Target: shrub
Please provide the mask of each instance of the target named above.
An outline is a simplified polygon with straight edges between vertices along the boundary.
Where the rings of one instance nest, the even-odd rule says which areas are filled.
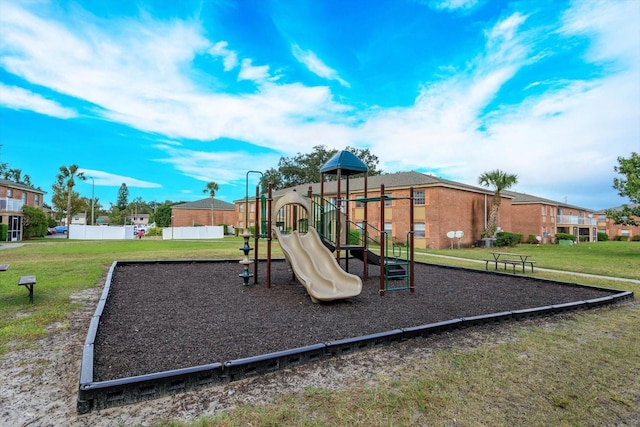
[[[522,238],[522,234],[505,232],[499,232],[496,236],[496,246],[500,247],[505,246],[515,247],[519,243],[521,242]]]
[[[48,222],[46,216],[43,211],[37,208],[28,206],[23,206],[24,232],[24,238],[27,239],[35,237],[43,237],[47,234]]]
[[[556,239],[556,243],[557,243],[561,240],[566,240],[575,241],[575,237],[573,234],[567,233],[556,233],[555,237]]]
[[[633,241],[640,241],[640,235],[636,235],[630,240]]]
[[[358,230],[350,229],[349,232],[349,244],[352,245],[358,245],[362,244],[361,241],[361,236],[359,231]]]
[[[627,241],[629,240],[629,236],[616,235],[613,240],[616,241]]]
[[[0,223],[0,241],[7,241],[8,235],[8,225],[3,223]]]
[[[152,227],[154,228],[150,228],[146,231],[145,235],[150,237],[153,236],[162,236],[163,230],[162,232],[162,228],[156,227]]]
[[[537,243],[536,236],[533,234],[529,234],[528,237],[528,243],[532,244]]]
[[[597,236],[597,240],[600,241],[608,241],[608,237],[607,233],[603,232],[598,232]]]

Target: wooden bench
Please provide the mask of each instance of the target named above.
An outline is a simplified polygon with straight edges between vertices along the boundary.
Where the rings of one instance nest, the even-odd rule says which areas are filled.
[[[36,283],[36,278],[35,274],[30,276],[20,276],[18,285],[23,286],[24,286],[28,289],[29,293],[29,302],[33,304],[33,288]]]

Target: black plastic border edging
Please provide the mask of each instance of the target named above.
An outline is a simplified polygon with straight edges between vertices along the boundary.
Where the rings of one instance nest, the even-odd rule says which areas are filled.
[[[102,295],[90,323],[83,351],[77,406],[77,412],[81,414],[100,409],[129,404],[161,397],[170,394],[233,381],[323,359],[392,344],[402,341],[474,326],[491,324],[511,320],[533,319],[576,310],[593,308],[633,299],[633,292],[627,291],[588,300],[453,319],[439,322],[328,342],[240,359],[138,376],[98,382],[93,382],[93,348],[99,322],[109,294],[113,272],[118,265],[146,263],[193,263],[238,262],[225,260],[172,260],[166,261],[115,261],[109,270]],[[527,280],[542,281],[573,286],[586,287],[611,292],[616,290],[528,277]],[[479,270],[478,272],[488,274],[501,274]],[[445,268],[464,269],[459,267],[440,266]]]

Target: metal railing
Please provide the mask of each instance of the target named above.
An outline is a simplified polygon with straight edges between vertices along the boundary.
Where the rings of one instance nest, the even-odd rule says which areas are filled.
[[[556,223],[559,224],[584,225],[596,225],[596,218],[582,217],[575,215],[558,215],[556,219]]]
[[[0,211],[7,211],[18,212],[22,211],[24,204],[22,200],[4,197],[5,198],[0,198]]]

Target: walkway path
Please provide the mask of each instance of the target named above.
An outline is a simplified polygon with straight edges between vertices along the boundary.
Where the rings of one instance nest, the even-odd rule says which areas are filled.
[[[6,242],[1,244],[0,245],[0,250],[10,249],[12,248],[16,248],[24,245],[24,243],[20,243]]]
[[[586,277],[597,278],[609,280],[640,284],[640,280],[634,279],[599,275],[575,272],[567,271],[555,270],[537,267],[536,270],[561,274],[567,274]],[[479,263],[485,263],[485,261],[458,257],[445,255],[426,253],[420,253],[416,252],[416,256],[435,257]]]

